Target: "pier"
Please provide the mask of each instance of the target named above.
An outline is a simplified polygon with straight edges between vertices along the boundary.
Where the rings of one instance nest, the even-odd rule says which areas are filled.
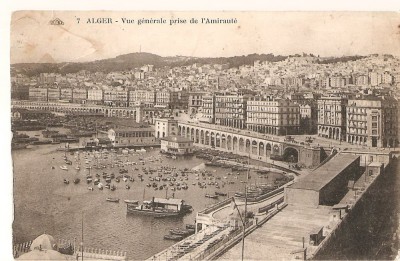
[[[368,153],[355,151],[342,151],[331,157],[309,173],[305,173],[271,195],[256,202],[247,203],[247,212],[255,213],[253,217],[247,219],[245,224],[246,228],[244,254],[244,259],[270,259],[274,260],[299,259],[317,259],[323,251],[329,248],[331,242],[338,236],[345,225],[349,221],[353,211],[379,177],[384,173],[386,167],[390,164],[394,152],[381,150]],[[242,247],[239,243],[242,239],[243,233],[243,227],[237,217],[237,213],[244,211],[244,202],[233,198],[229,198],[199,212],[196,217],[196,234],[181,241],[148,259],[149,260],[211,260],[219,259],[236,260],[241,259]]]

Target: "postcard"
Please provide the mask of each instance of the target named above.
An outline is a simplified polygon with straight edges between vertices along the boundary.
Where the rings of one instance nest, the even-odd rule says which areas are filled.
[[[12,228],[12,254],[16,260],[198,260],[399,259],[399,199],[400,83],[400,14],[395,12],[285,11],[102,11],[23,10],[12,12],[10,30],[10,95],[12,178],[13,223]]]

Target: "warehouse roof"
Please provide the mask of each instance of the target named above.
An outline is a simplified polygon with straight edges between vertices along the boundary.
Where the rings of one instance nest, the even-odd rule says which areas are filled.
[[[292,185],[291,188],[300,189],[319,191],[326,185],[332,181],[336,176],[345,170],[348,166],[360,157],[356,155],[344,154],[338,154],[329,161],[322,166]]]

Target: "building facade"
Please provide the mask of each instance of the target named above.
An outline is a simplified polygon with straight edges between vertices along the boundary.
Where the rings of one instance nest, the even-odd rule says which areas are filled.
[[[321,97],[318,101],[318,136],[331,139],[340,140],[345,140],[346,134],[346,108],[348,100],[344,98],[338,97]]]
[[[141,127],[132,127],[116,128],[108,130],[108,137],[110,140],[112,145],[116,147],[143,145],[147,145],[156,144],[156,140],[154,136],[154,132],[153,128],[140,126]]]
[[[389,98],[385,99],[373,97],[375,98],[369,98],[349,100],[347,108],[347,127],[346,138],[347,142],[372,147],[397,147],[398,143],[398,132],[397,128],[398,123],[397,106],[397,101]]]
[[[86,102],[88,98],[88,91],[86,89],[82,88],[75,88],[77,89],[73,89],[73,102],[75,103],[79,103],[81,104],[86,103]]]
[[[61,93],[59,88],[48,88],[48,101],[50,102],[59,101],[61,97]]]
[[[29,100],[34,101],[48,101],[48,89],[46,88],[29,88]]]
[[[300,126],[300,108],[298,104],[286,99],[275,100],[257,99],[247,101],[247,120],[246,124],[248,130],[276,135],[285,135],[298,134]]]
[[[87,91],[88,99],[88,103],[93,104],[103,104],[103,90],[101,89],[90,89]]]
[[[203,96],[207,93],[201,92],[191,92],[190,94],[189,92],[188,108],[189,114],[194,114],[198,113],[201,109],[203,105]]]
[[[160,92],[156,92],[156,105],[164,107],[169,108],[169,107],[171,100],[170,96],[170,92],[166,91],[158,91]]]
[[[129,91],[129,106],[133,106],[137,104],[138,103],[153,104],[154,107],[156,96],[154,91],[140,90],[136,90],[134,91]]]
[[[202,105],[201,109],[202,115],[201,121],[209,123],[215,123],[215,96],[213,95],[204,95],[202,98]]]
[[[246,128],[246,112],[247,106],[248,96],[226,95],[216,95],[215,98],[215,124],[219,125],[232,127],[235,128],[242,129]]]
[[[177,136],[170,136],[162,138],[161,139],[161,152],[176,155],[188,155],[193,153],[193,141],[190,139],[185,137]]]
[[[158,138],[163,138],[169,136],[174,136],[178,135],[178,121],[172,118],[159,118],[155,119],[155,137]]]

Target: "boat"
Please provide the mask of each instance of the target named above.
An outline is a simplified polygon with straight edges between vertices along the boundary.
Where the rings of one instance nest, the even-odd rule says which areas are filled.
[[[184,237],[189,235],[192,234],[192,231],[190,231],[185,229],[173,228],[175,229],[170,229],[170,233],[173,235],[177,235],[184,236]]]
[[[68,168],[68,167],[64,165],[59,167],[61,168],[59,169],[66,170],[67,172]]]
[[[93,187],[88,187],[88,190],[93,191]]]
[[[133,204],[137,204],[138,206],[139,201],[137,200],[127,200],[129,199],[123,201],[126,203]]]
[[[181,241],[184,237],[179,235],[166,235],[165,234],[164,239],[169,240],[177,241]]]
[[[66,164],[71,165],[72,165],[72,161],[67,159],[65,161]]]
[[[205,197],[214,199],[218,199],[218,195],[216,195],[206,194]]]
[[[69,180],[68,179],[64,179],[63,183],[64,181],[64,184],[69,184]]]
[[[107,199],[106,197],[106,201],[110,202],[119,203],[119,198],[112,198],[108,197]]]
[[[141,204],[135,203],[136,204],[127,203],[127,213],[136,214],[140,214],[156,216],[163,217],[180,216],[190,212],[192,208],[191,206],[186,204],[184,200],[180,199],[172,198],[164,199],[166,198],[157,198],[153,197],[152,200],[145,201]]]
[[[80,181],[80,179],[79,178],[75,178],[73,181],[74,184],[78,184]]]
[[[130,189],[130,186],[128,185],[125,186],[126,189]]]

